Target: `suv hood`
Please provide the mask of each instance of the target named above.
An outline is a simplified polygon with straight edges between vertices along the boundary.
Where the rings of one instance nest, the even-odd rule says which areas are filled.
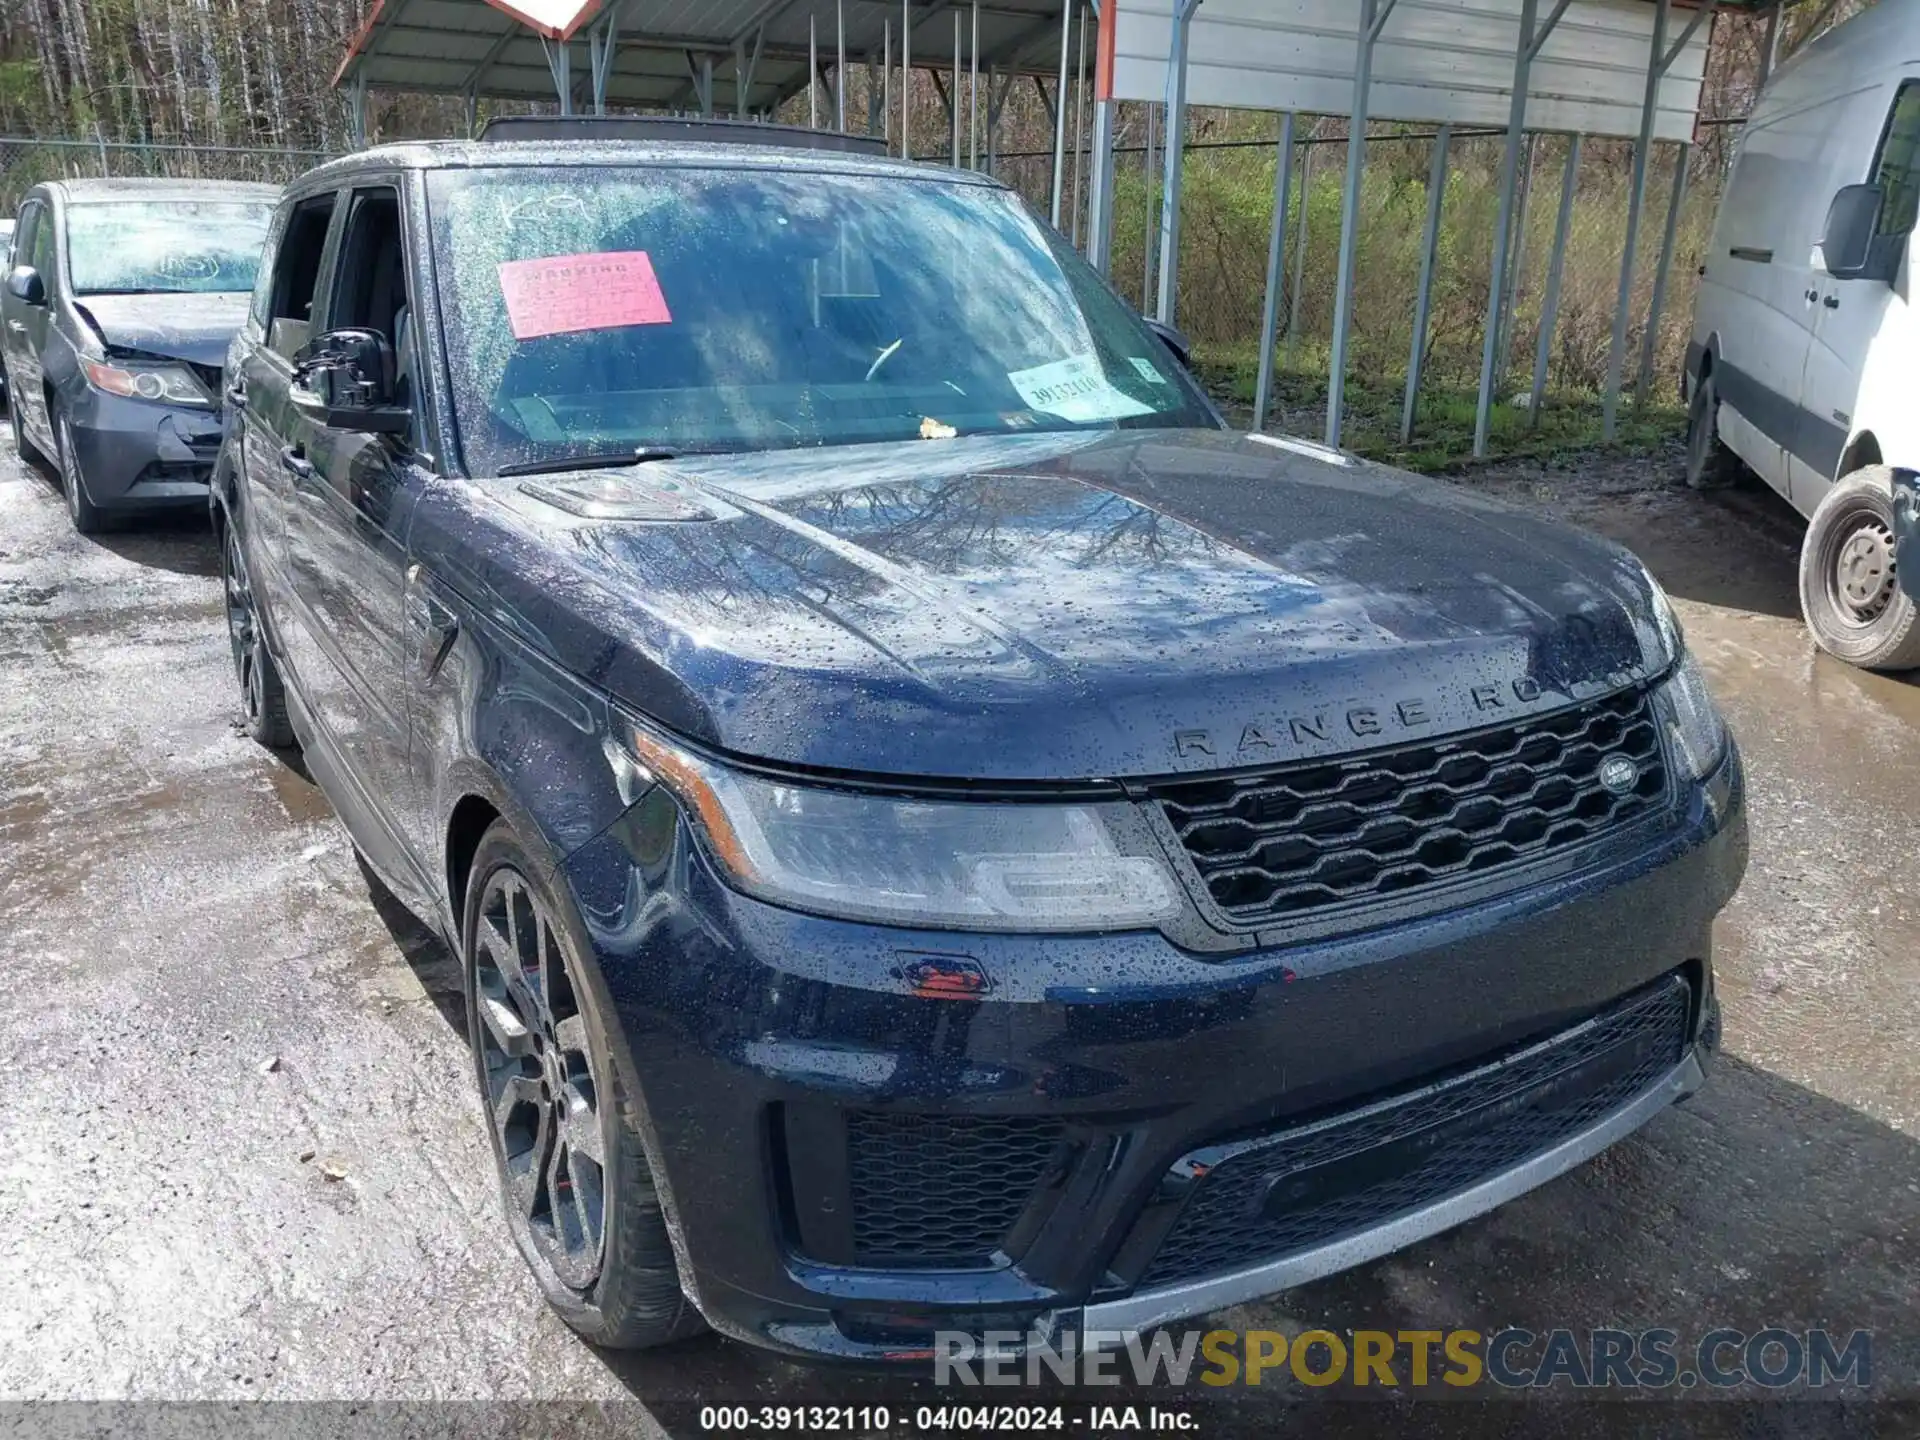
[[[416,557],[487,615],[660,726],[723,751],[785,764],[865,773],[1013,781],[1118,778],[1258,765],[1387,745],[1483,726],[1618,688],[1664,669],[1672,649],[1664,607],[1640,563],[1620,547],[1438,483],[1305,445],[1213,431],[1155,431],[901,443],[680,460],[617,473],[637,487],[666,486],[710,518],[659,523],[586,521],[529,494],[527,486],[605,481],[606,474],[437,485],[423,499],[411,534]]]
[[[245,293],[150,294],[81,296],[74,302],[110,348],[214,367],[222,366],[231,341],[246,320],[251,297]]]

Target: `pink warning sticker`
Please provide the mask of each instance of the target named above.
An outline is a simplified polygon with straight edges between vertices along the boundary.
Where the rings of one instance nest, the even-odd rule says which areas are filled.
[[[506,262],[499,266],[500,281],[514,338],[524,340],[559,334],[629,326],[671,323],[672,318],[648,254],[642,250],[558,256]]]

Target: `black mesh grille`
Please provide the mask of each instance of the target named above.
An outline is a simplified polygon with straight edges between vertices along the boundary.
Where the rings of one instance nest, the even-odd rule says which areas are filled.
[[[1681,1058],[1691,1001],[1689,986],[1676,977],[1561,1035],[1441,1083],[1272,1137],[1230,1154],[1205,1172],[1140,1283],[1149,1287],[1271,1260],[1361,1231],[1486,1179],[1577,1133],[1648,1088]]]
[[[973,1267],[987,1265],[1043,1177],[1061,1142],[1061,1123],[1042,1117],[955,1117],[856,1112],[849,1117],[850,1176],[856,1262],[891,1267]]]
[[[1582,844],[1659,806],[1668,786],[1661,746],[1646,692],[1630,692],[1495,731],[1339,761],[1301,765],[1256,775],[1168,782],[1154,792],[1218,906],[1243,924],[1286,917],[1530,861]],[[1600,783],[1600,766],[1616,756],[1633,761],[1637,773],[1621,794]]]

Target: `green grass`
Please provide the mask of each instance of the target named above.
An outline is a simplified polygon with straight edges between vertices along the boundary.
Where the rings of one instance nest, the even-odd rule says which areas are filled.
[[[1445,472],[1471,463],[1477,396],[1473,389],[1430,384],[1423,387],[1411,442],[1403,445],[1399,437],[1405,383],[1398,377],[1375,379],[1349,374],[1345,391],[1342,446],[1368,458],[1422,472]],[[1489,459],[1553,459],[1602,446],[1603,412],[1597,393],[1549,393],[1537,417],[1526,407],[1496,401],[1489,416]],[[1201,347],[1194,358],[1200,379],[1236,424],[1250,424],[1257,373],[1257,346]],[[1274,416],[1310,410],[1314,418],[1306,438],[1321,439],[1327,380],[1324,347],[1302,344],[1291,365],[1283,362],[1275,378]],[[1647,453],[1671,441],[1684,432],[1685,416],[1677,404],[1650,393],[1647,405],[1635,408],[1629,393],[1619,406],[1616,439],[1606,448],[1615,453]],[[1506,394],[1523,386],[1510,382]]]

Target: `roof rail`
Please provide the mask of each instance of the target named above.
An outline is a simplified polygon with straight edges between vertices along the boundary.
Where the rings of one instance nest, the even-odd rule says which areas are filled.
[[[887,154],[886,143],[881,137],[739,120],[649,116],[502,116],[489,119],[478,136],[481,141],[580,141],[627,140],[661,142],[701,142],[834,151],[879,156]]]

